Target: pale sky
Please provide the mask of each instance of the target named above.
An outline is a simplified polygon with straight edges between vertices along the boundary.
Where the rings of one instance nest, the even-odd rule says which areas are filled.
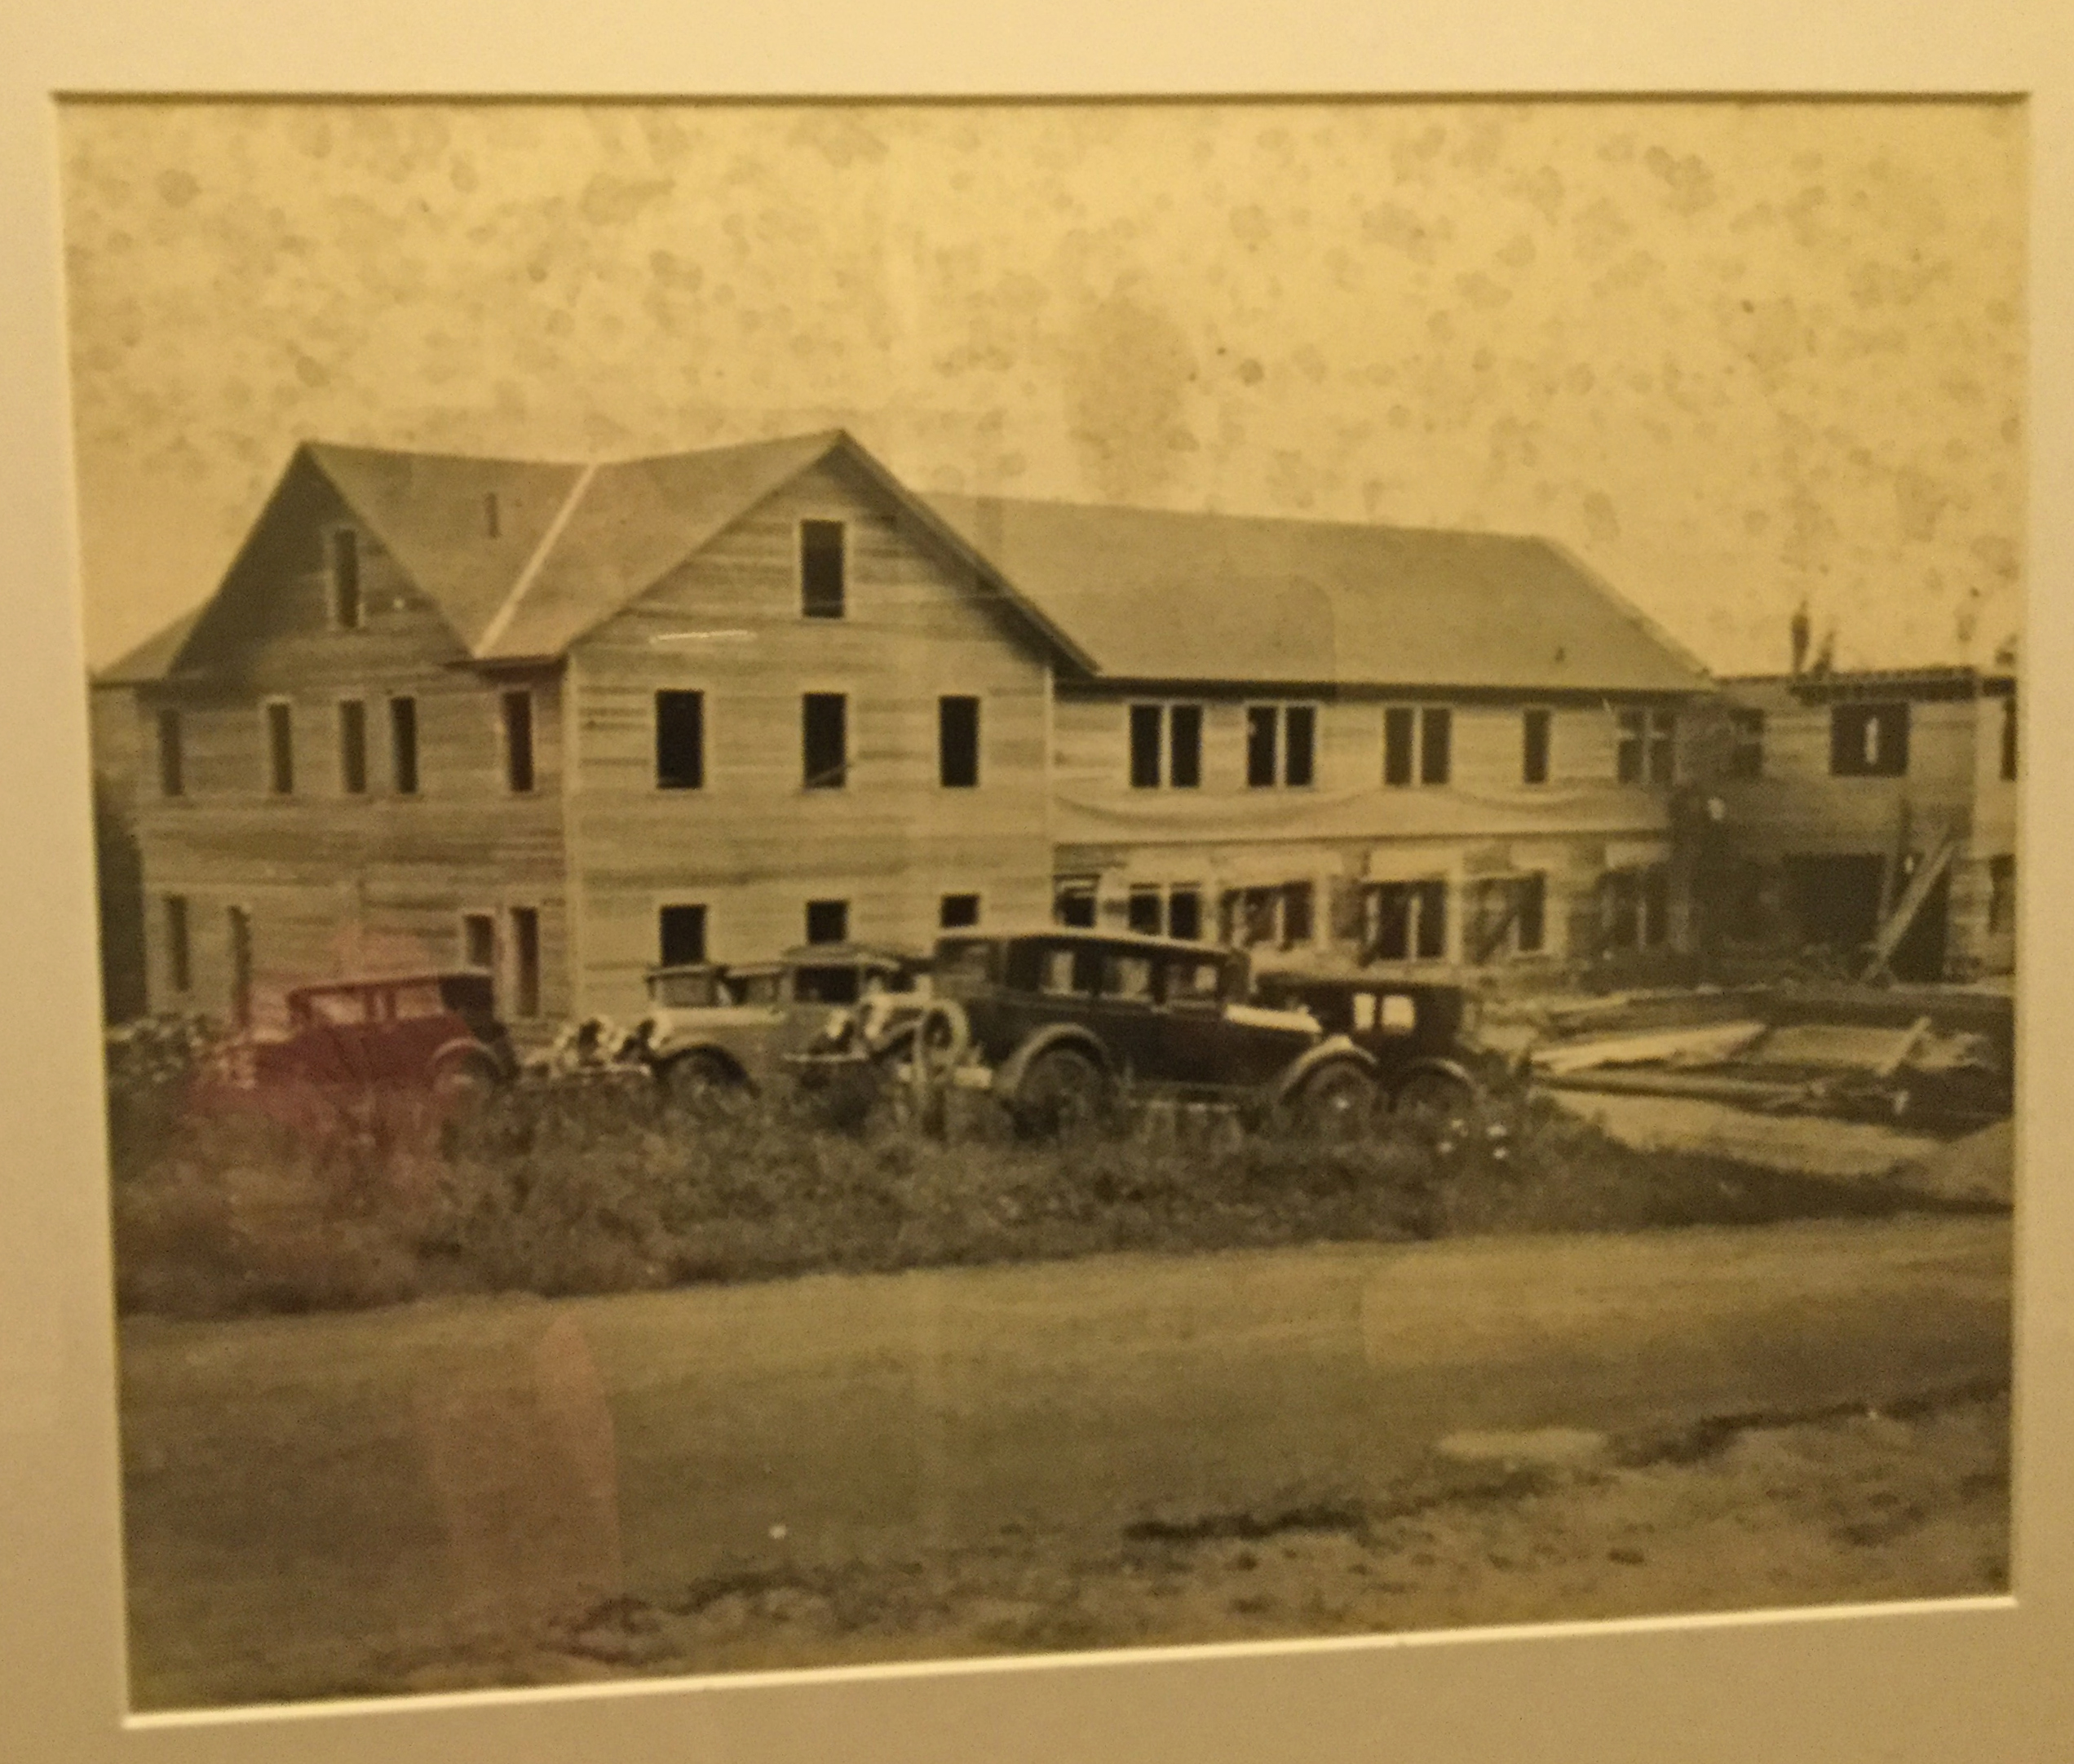
[[[101,664],[208,595],[299,439],[552,458],[623,458],[841,425],[921,488],[1539,534],[1562,542],[1722,673],[1783,669],[1791,610],[1805,596],[1847,666],[1985,659],[2018,628],[2023,518],[2024,125],[2019,109],[1985,104],[1552,103],[1227,105],[662,106],[125,103],[67,107],[62,123],[88,652]]]

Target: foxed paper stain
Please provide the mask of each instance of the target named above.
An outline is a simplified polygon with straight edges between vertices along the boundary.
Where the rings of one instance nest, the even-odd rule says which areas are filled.
[[[1722,671],[1781,666],[1789,613],[1804,600],[1844,666],[1990,658],[2018,626],[2022,526],[2023,117],[2009,104],[1546,103],[1009,107],[120,104],[69,106],[64,140],[90,650],[104,661],[206,595],[298,438],[527,457],[628,457],[842,425],[929,489],[1544,534],[1559,540]]]

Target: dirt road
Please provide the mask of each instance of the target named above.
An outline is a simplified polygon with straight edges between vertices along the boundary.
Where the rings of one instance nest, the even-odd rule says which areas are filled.
[[[1722,1417],[1793,1416],[1872,1407],[2007,1377],[2011,1240],[2006,1219],[1964,1218],[1263,1252],[843,1277],[600,1300],[450,1302],[355,1316],[125,1327],[123,1412],[135,1669],[140,1704],[385,1689],[439,1654],[620,1594],[657,1600],[692,1584],[758,1586],[1009,1549],[1033,1561],[1089,1558],[1125,1537],[1239,1536],[1281,1517],[1374,1507],[1451,1461],[1498,1474]]]

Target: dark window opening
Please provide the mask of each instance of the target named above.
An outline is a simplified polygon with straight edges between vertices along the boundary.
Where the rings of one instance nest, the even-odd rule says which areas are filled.
[[[1666,711],[1654,711],[1649,714],[1647,769],[1649,783],[1656,785],[1668,785],[1674,781],[1675,765],[1676,718],[1674,714]]]
[[[841,900],[809,900],[805,909],[806,942],[812,945],[845,942],[848,938],[849,902]]]
[[[1519,879],[1516,886],[1518,893],[1518,914],[1515,927],[1517,948],[1523,953],[1537,953],[1544,948],[1546,939],[1546,878],[1543,873],[1537,873]]]
[[[496,963],[496,928],[494,918],[489,913],[465,914],[462,920],[463,966],[480,971],[493,972]]]
[[[400,696],[389,700],[389,710],[392,780],[396,793],[405,795],[417,794],[419,785],[417,702],[413,697]]]
[[[1762,776],[1766,714],[1761,710],[1738,708],[1731,711],[1731,737],[1728,769],[1730,777],[1752,780]]]
[[[838,619],[845,616],[846,586],[845,528],[840,521],[809,519],[801,522],[799,533],[801,586],[803,612],[806,617]]]
[[[1431,707],[1421,712],[1421,729],[1420,782],[1426,785],[1445,785],[1451,779],[1452,712],[1445,707]]]
[[[180,711],[166,707],[158,711],[157,719],[160,790],[164,797],[176,798],[184,794],[184,732]]]
[[[1545,709],[1530,709],[1523,713],[1522,780],[1527,785],[1541,785],[1549,781],[1552,714]]]
[[[1194,705],[1175,705],[1170,709],[1170,782],[1174,788],[1196,788],[1201,785],[1202,708]]]
[[[666,966],[702,963],[707,959],[707,908],[703,904],[679,904],[661,906],[658,916],[660,964]]]
[[[368,787],[366,714],[365,703],[357,700],[341,701],[338,706],[340,781],[342,789],[347,794],[365,794]]]
[[[976,926],[980,922],[980,896],[976,894],[951,894],[940,898],[939,921],[940,928],[949,930]]]
[[[803,697],[803,776],[804,789],[843,789],[847,782],[847,698],[842,694],[811,693]]]
[[[1174,890],[1168,899],[1168,935],[1177,939],[1199,939],[1202,935],[1201,895],[1194,887]]]
[[[1416,713],[1411,707],[1389,707],[1385,713],[1384,783],[1391,787],[1408,787],[1412,784],[1415,770]]]
[[[1073,928],[1094,928],[1097,917],[1097,899],[1095,886],[1091,880],[1066,878],[1055,882],[1054,918],[1062,926]]]
[[[1164,896],[1157,888],[1134,887],[1130,892],[1127,903],[1127,922],[1130,928],[1135,932],[1158,935],[1164,931]]]
[[[1418,882],[1384,883],[1375,887],[1371,894],[1373,918],[1368,939],[1370,958],[1385,960],[1438,959],[1446,953],[1448,883],[1440,878]]]
[[[363,621],[360,563],[357,532],[350,527],[334,529],[330,535],[330,567],[334,620],[338,629],[359,630]]]
[[[2005,780],[2014,780],[2018,776],[2019,722],[2016,699],[2013,692],[2002,701],[2000,752],[2000,777]]]
[[[1156,788],[1160,783],[1162,709],[1159,705],[1143,705],[1130,706],[1130,780],[1132,788],[1146,789]]]
[[[502,699],[507,785],[512,794],[530,793],[535,786],[533,694],[528,688],[505,692]]]
[[[1251,788],[1272,787],[1276,779],[1277,712],[1274,706],[1254,706],[1247,710],[1247,784]]]
[[[1987,929],[1990,935],[2005,935],[2014,931],[2015,922],[2015,861],[2013,855],[1999,855],[1989,860],[1989,895],[1987,913]]]
[[[944,696],[939,699],[940,783],[944,788],[973,788],[979,784],[980,701],[976,696]]]
[[[664,690],[655,693],[657,786],[667,789],[696,789],[703,787],[703,693],[696,691]]]
[[[1316,712],[1313,706],[1289,706],[1286,711],[1284,782],[1291,787],[1308,787],[1314,782]]]
[[[1644,777],[1644,714],[1638,711],[1620,712],[1617,718],[1616,778],[1621,784],[1640,784]]]
[[[192,988],[192,958],[188,900],[182,895],[167,895],[163,898],[163,917],[166,947],[166,971],[170,987],[174,992],[184,994]]]
[[[232,1023],[241,1029],[252,1026],[254,960],[250,913],[241,907],[233,906],[226,909],[230,961],[228,1009]]]
[[[273,795],[291,795],[294,787],[294,742],[291,706],[278,702],[266,705],[269,789]]]
[[[537,909],[514,908],[511,913],[514,957],[514,1015],[523,1019],[540,1015],[541,961],[539,917]]]
[[[1303,882],[1289,884],[1283,891],[1281,935],[1282,942],[1291,944],[1307,943],[1313,938],[1315,922],[1313,884]]]
[[[1842,704],[1833,706],[1831,714],[1831,771],[1833,776],[1905,776],[1908,766],[1909,705],[1904,702],[1881,704]]]

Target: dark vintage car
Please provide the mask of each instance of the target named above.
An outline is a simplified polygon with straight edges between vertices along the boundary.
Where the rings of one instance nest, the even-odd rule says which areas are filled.
[[[1457,984],[1356,974],[1332,974],[1293,969],[1262,970],[1255,978],[1254,995],[1263,1003],[1308,1010],[1328,1034],[1344,1036],[1370,1056],[1378,1085],[1395,1112],[1457,1116],[1475,1109],[1506,1072],[1505,1063],[1477,1042],[1478,999],[1466,988]]]
[[[1099,1116],[1126,1086],[1134,1096],[1234,1103],[1258,1117],[1276,1111],[1324,1133],[1356,1130],[1366,1123],[1377,1098],[1373,1059],[1344,1037],[1326,1036],[1307,1011],[1266,1006],[1251,997],[1249,962],[1243,951],[1141,935],[1052,928],[1010,935],[960,934],[940,939],[931,970],[931,999],[909,1028],[904,1058],[915,1080],[992,1092],[1025,1133],[1052,1134]],[[899,1026],[877,1045],[897,1045]]]
[[[358,1087],[410,1086],[459,1089],[498,1085],[515,1077],[518,1063],[507,1032],[495,1015],[493,980],[486,973],[470,970],[412,973],[312,984],[286,994],[287,1029],[282,1036],[254,1039],[241,1050],[241,1077],[263,1085],[288,1083]]]
[[[912,1001],[925,964],[913,954],[859,943],[801,945],[773,962],[727,966],[705,964],[657,968],[646,975],[650,1007],[634,1030],[633,1052],[674,1097],[692,1100],[723,1090],[766,1090],[785,1077],[785,1059],[825,1040],[849,1009],[871,997]]]

